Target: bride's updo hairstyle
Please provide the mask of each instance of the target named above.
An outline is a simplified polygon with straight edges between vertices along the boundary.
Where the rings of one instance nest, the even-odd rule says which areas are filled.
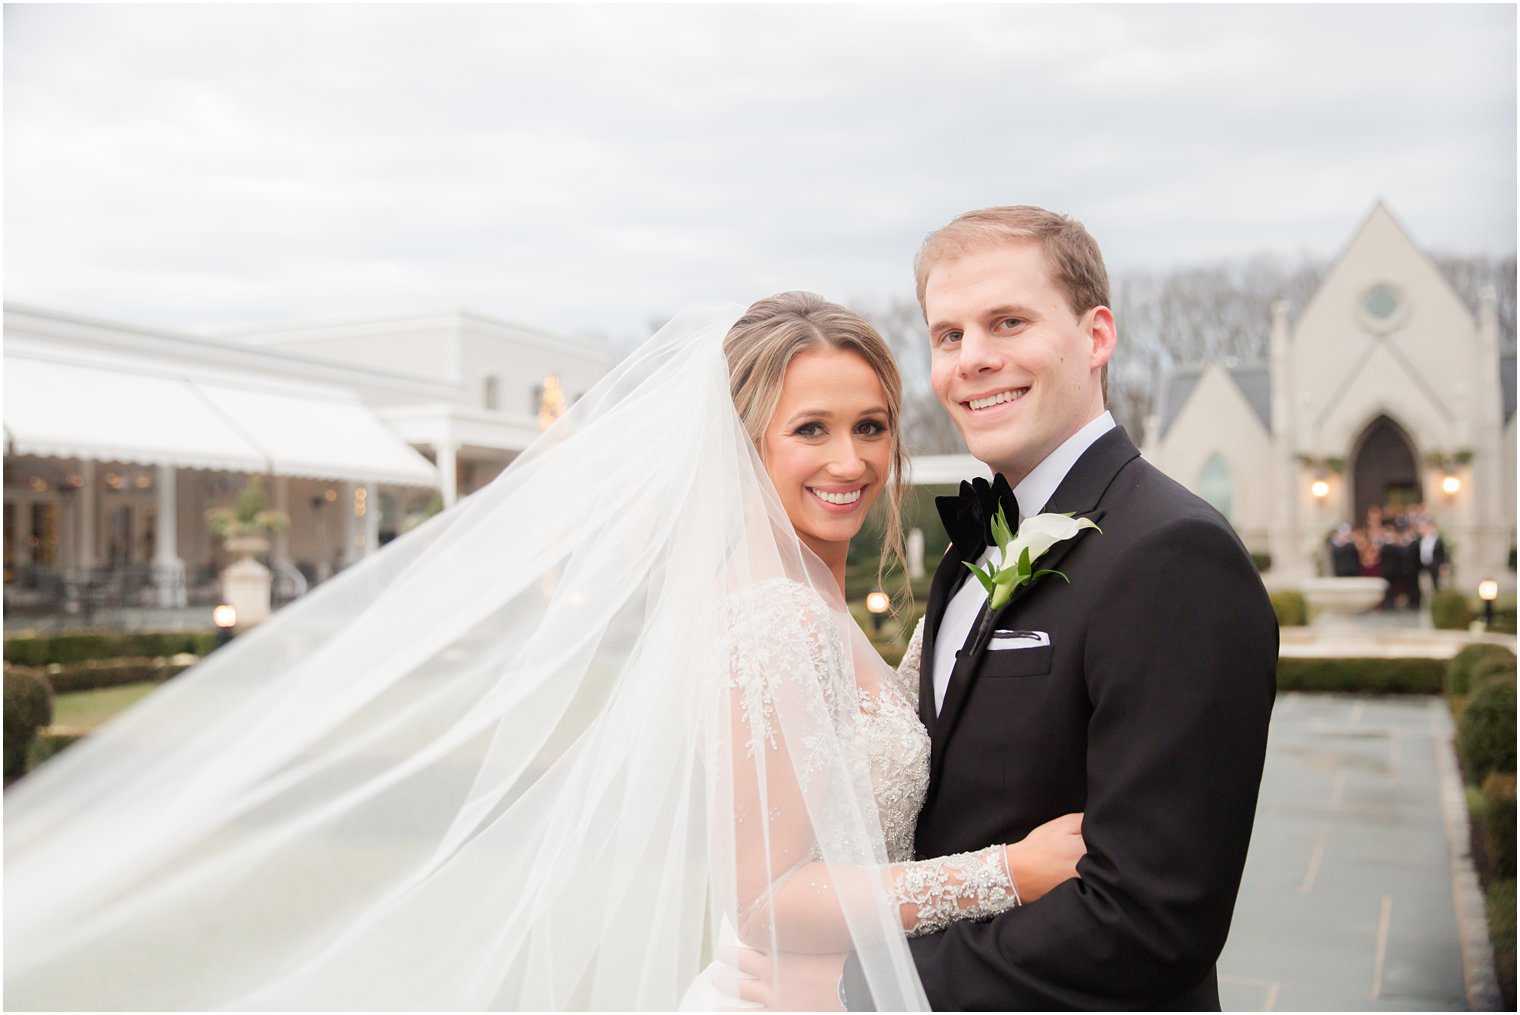
[[[893,559],[906,575],[906,561],[900,511],[905,487],[905,463],[900,432],[902,381],[890,349],[878,332],[861,316],[812,293],[793,290],[755,302],[731,328],[724,341],[733,401],[747,433],[758,447],[780,400],[785,373],[793,357],[815,347],[849,350],[859,354],[878,376],[887,399],[891,470],[882,500],[887,514],[882,552],[878,565],[878,584]]]

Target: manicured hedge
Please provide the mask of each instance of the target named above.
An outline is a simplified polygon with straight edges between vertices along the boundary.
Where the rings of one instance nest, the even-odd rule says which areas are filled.
[[[6,638],[4,644],[4,660],[12,664],[35,667],[107,659],[168,657],[183,653],[201,656],[209,654],[217,645],[218,635],[214,632],[187,631],[183,632],[80,632],[65,634],[24,634]]]
[[[1499,985],[1508,1010],[1513,1010],[1516,1003],[1516,880],[1512,878],[1496,881],[1488,886],[1486,896],[1486,907]]]
[[[1387,694],[1396,693],[1436,694],[1441,692],[1447,662],[1437,659],[1415,658],[1315,658],[1279,657],[1277,673],[1279,691]]]
[[[151,681],[160,682],[169,679],[198,662],[199,656],[181,655],[167,658],[133,658],[102,660],[90,660],[70,666],[56,664],[46,668],[45,673],[55,692],[61,694],[95,690]]]
[[[1516,596],[1512,594],[1499,596],[1494,605],[1493,620],[1489,628],[1492,632],[1515,634],[1517,629],[1517,603]],[[1475,606],[1475,615],[1481,617],[1483,612],[1481,602]]]
[[[89,735],[87,731],[44,729],[39,734],[29,756],[28,771],[33,770],[65,749]]]
[[[1516,680],[1511,677],[1495,679],[1472,693],[1458,723],[1457,738],[1458,756],[1468,782],[1480,786],[1490,773],[1513,774],[1516,769]]]
[[[1451,589],[1447,589],[1433,594],[1430,600],[1430,609],[1432,624],[1436,629],[1466,630],[1475,617],[1467,598],[1464,594]]]
[[[3,763],[4,779],[7,784],[25,774],[28,754],[39,730],[52,721],[53,693],[47,681],[34,671],[8,668],[3,673],[4,710],[3,733]]]
[[[1284,590],[1271,593],[1269,598],[1280,627],[1293,626],[1304,626],[1307,622],[1307,605],[1304,596],[1296,591]]]
[[[1497,663],[1506,666],[1512,674],[1516,667],[1516,655],[1505,646],[1487,643],[1479,643],[1466,646],[1457,653],[1448,664],[1444,689],[1446,694],[1453,696],[1465,696],[1474,689],[1473,676],[1480,667],[1486,670]]]
[[[1515,660],[1490,657],[1480,661],[1473,667],[1471,678],[1471,691],[1475,692],[1493,681],[1504,679],[1514,680],[1518,674]]]
[[[1484,781],[1482,789],[1486,850],[1491,873],[1494,877],[1514,879],[1516,872],[1516,821],[1517,817],[1516,774],[1495,772],[1489,775]]]

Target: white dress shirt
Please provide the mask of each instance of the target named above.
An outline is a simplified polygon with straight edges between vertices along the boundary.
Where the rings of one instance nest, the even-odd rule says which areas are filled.
[[[1013,490],[1020,508],[1019,524],[1028,516],[1042,513],[1050,498],[1081,455],[1100,437],[1116,425],[1111,414],[1105,411],[1070,437],[1029,473]],[[977,581],[965,581],[948,603],[935,636],[933,670],[936,716],[942,708],[957,652],[962,646],[976,620],[986,596],[985,588]],[[1001,563],[1000,549],[990,544],[976,563],[983,568],[990,559]],[[966,570],[963,578],[971,578],[970,570]]]

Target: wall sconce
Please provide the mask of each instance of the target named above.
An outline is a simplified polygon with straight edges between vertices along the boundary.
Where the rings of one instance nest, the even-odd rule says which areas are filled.
[[[1494,609],[1494,602],[1498,594],[1498,582],[1493,579],[1483,579],[1478,586],[1478,594],[1484,605],[1484,619],[1485,629],[1492,629]]]
[[[1323,479],[1316,479],[1311,483],[1310,490],[1313,496],[1318,500],[1322,500],[1328,496],[1330,489],[1328,482]]]
[[[1441,481],[1441,490],[1448,496],[1455,496],[1460,490],[1462,485],[1460,478],[1453,474],[1446,474]]]
[[[867,609],[872,619],[874,631],[879,633],[890,605],[890,600],[887,594],[878,590],[868,593],[866,600]]]

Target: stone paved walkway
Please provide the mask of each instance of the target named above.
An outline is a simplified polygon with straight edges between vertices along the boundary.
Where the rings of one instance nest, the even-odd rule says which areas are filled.
[[[1273,718],[1254,835],[1230,938],[1218,964],[1224,1010],[1467,1010],[1468,1002],[1442,796],[1443,782],[1450,787],[1450,717],[1441,698],[1374,698],[1286,693],[1279,696]]]

